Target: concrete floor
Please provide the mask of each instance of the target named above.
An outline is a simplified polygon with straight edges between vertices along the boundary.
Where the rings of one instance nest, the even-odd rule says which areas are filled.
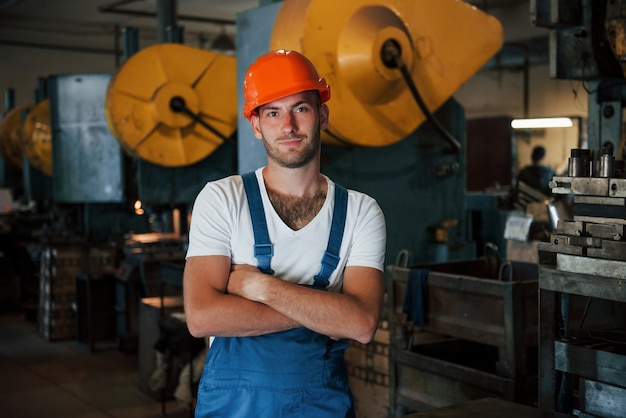
[[[37,325],[26,320],[24,314],[0,313],[0,417],[38,418],[47,416],[96,418],[105,417],[161,417],[161,404],[157,397],[141,391],[138,387],[138,361],[136,355],[125,354],[116,349],[90,353],[85,345],[72,340],[68,341],[48,342],[37,331]],[[188,410],[180,408],[176,401],[172,400],[166,403],[166,416],[171,418],[186,417],[190,415]]]

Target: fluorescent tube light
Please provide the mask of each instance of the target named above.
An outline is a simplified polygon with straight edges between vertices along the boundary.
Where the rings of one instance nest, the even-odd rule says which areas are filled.
[[[511,125],[512,129],[522,129],[545,128],[570,127],[574,126],[573,125],[572,119],[567,117],[559,117],[555,118],[545,118],[523,119],[516,119],[512,120]]]

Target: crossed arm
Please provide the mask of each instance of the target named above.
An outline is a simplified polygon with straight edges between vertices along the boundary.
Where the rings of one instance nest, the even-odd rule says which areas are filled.
[[[367,343],[371,340],[378,325],[382,309],[384,290],[383,273],[377,269],[365,267],[346,267],[344,274],[343,292],[339,293],[318,290],[282,281],[276,277],[262,273],[255,267],[247,265],[231,265],[229,256],[200,256],[187,258],[184,275],[184,300],[187,324],[192,335],[199,337],[208,335],[219,336],[251,336],[286,330],[302,326],[336,339],[345,338]]]

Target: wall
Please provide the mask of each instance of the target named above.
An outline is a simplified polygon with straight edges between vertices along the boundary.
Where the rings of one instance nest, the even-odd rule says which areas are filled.
[[[2,111],[4,111],[4,94],[8,88],[14,88],[16,105],[33,104],[39,77],[47,77],[54,74],[114,72],[116,67],[114,55],[95,53],[88,53],[47,49],[31,48],[6,45],[0,45],[0,91],[3,96],[3,102]]]

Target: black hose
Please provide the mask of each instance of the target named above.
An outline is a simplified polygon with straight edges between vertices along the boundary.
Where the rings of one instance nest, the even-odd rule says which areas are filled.
[[[416,86],[406,65],[402,59],[400,46],[395,40],[391,39],[386,41],[383,45],[381,52],[383,63],[389,68],[398,68],[400,71],[412,94],[418,105],[428,120],[439,132],[454,148],[458,154],[461,150],[461,145],[459,141],[453,137],[451,133],[445,129],[428,108],[420,94]]]
[[[197,122],[217,136],[223,140],[230,143],[234,145],[235,143],[231,138],[227,137],[206,122],[198,115],[194,113],[187,107],[184,99],[179,96],[174,96],[170,101],[170,109],[174,112],[178,113],[182,113],[188,116],[193,120]]]

